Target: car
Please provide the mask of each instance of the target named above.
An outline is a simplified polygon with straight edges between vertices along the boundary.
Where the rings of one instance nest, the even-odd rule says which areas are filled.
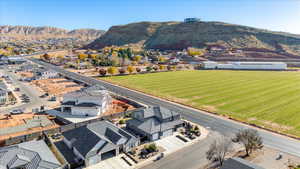
[[[10,110],[10,114],[15,115],[24,113],[23,110],[19,109],[15,109],[11,111]]]

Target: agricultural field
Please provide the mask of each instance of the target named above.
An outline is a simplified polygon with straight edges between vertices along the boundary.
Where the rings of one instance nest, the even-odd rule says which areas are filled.
[[[193,107],[210,111],[239,120],[255,124],[278,131],[300,137],[300,72],[255,71],[200,70],[196,71],[182,71],[158,73],[145,74],[122,76],[106,77],[103,79],[108,81],[147,93],[192,106]]]

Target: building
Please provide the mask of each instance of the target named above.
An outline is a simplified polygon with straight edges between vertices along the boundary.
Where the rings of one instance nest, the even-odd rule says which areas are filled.
[[[185,17],[184,22],[187,23],[199,22],[202,20],[199,18],[186,18]]]
[[[19,57],[15,56],[17,57],[11,56],[7,58],[8,64],[21,64],[26,62],[26,61],[23,57]]]
[[[67,131],[63,133],[64,138],[63,141],[64,144],[67,149],[62,145],[57,146],[59,150],[64,155],[70,156],[70,152],[72,152],[72,156],[76,158],[75,160],[79,164],[82,160],[86,166],[88,166],[96,164],[103,160],[116,156],[121,152],[128,152],[134,147],[139,146],[139,140],[135,137],[129,133],[122,129],[107,121],[100,121]],[[68,149],[72,151],[68,151]]]
[[[235,62],[219,63],[212,61],[205,61],[201,63],[203,69],[226,69],[245,70],[283,70],[287,69],[287,64],[283,62]]]
[[[8,88],[8,87],[4,81],[5,80],[0,80],[0,105],[4,105],[8,103],[9,103],[9,96],[11,92]]]
[[[179,113],[172,111],[162,107],[151,107],[149,108],[140,110],[133,112],[132,117],[132,119],[128,120],[125,127],[132,131],[137,135],[139,135],[142,139],[142,140],[146,139],[152,141],[157,140],[164,137],[172,135],[174,131],[176,131],[178,127],[183,125],[183,121],[182,121],[180,116]]]
[[[72,114],[72,115],[89,116],[96,116],[100,115],[108,110],[111,104],[112,100],[112,99],[108,91],[99,86],[95,86],[81,89],[81,90],[65,94],[63,97],[63,100],[61,106],[61,111],[64,112],[68,112]]]
[[[53,70],[41,69],[37,69],[34,73],[34,80],[48,79],[57,78],[59,77],[59,73]]]
[[[220,169],[265,169],[261,167],[251,163],[243,159],[239,158],[231,158],[227,160],[226,160],[223,165],[222,165]]]
[[[43,140],[39,140],[41,141],[31,141],[18,144],[11,146],[0,148],[0,168],[3,169],[60,169],[63,167],[62,166],[55,156]]]

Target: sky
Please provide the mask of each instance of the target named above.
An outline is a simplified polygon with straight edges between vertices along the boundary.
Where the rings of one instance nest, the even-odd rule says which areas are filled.
[[[190,17],[198,17],[205,21],[218,21],[249,26],[277,31],[281,31],[300,34],[300,0],[0,0],[0,25],[18,25],[41,26],[50,26],[68,29],[89,28],[108,30],[110,26],[142,21],[181,21],[185,18]]]

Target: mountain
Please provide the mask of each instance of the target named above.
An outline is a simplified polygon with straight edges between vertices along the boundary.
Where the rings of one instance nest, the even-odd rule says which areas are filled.
[[[105,31],[101,30],[89,29],[77,29],[69,31],[64,29],[52,27],[45,27],[47,26],[42,27],[22,26],[0,26],[0,41],[8,41],[29,40],[41,40],[65,38],[72,38],[80,40],[85,40],[90,41],[100,37]]]
[[[128,44],[138,44],[147,49],[174,50],[181,50],[190,47],[197,47],[201,48],[206,46],[209,44],[221,44],[228,47],[239,48],[258,48],[290,53],[300,55],[300,35],[291,34],[282,32],[277,32],[254,28],[246,26],[237,25],[219,22],[194,22],[190,23],[180,22],[141,22],[137,23],[132,23],[127,25],[115,26],[111,27],[105,34],[93,42],[86,46],[87,48],[98,49],[107,46],[115,45],[120,46]]]

